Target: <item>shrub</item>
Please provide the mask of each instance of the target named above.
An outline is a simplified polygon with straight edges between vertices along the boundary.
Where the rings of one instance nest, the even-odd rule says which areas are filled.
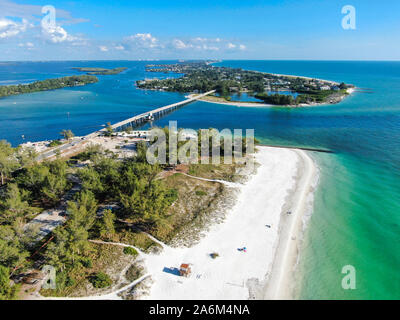
[[[197,196],[204,196],[208,194],[204,191],[200,190],[196,190],[195,193]]]
[[[54,147],[58,146],[62,144],[62,142],[58,140],[52,140],[54,141],[50,142],[48,146],[50,147]]]
[[[131,247],[125,247],[123,250],[124,254],[128,254],[130,255],[137,256],[138,254],[137,250]]]
[[[90,281],[95,288],[104,288],[110,286],[112,283],[112,281],[110,277],[106,274],[102,272],[99,272],[95,274],[90,278]]]
[[[92,268],[93,264],[92,265],[92,260],[89,258],[83,258],[81,259],[81,263],[84,267],[88,268]]]

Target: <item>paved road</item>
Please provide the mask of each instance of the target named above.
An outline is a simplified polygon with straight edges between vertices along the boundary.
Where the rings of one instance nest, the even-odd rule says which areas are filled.
[[[75,138],[73,139],[69,142],[51,150],[43,153],[38,156],[37,159],[39,161],[43,160],[56,156],[58,152],[61,153],[62,153],[73,147],[75,147],[80,144],[86,141],[88,139],[85,137],[81,137],[83,138]]]

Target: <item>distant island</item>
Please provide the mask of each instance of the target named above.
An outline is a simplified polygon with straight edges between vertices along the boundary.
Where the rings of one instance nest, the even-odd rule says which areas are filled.
[[[295,76],[274,74],[245,70],[239,68],[217,67],[212,66],[210,61],[205,61],[201,62],[183,62],[185,63],[150,65],[146,66],[146,72],[178,73],[184,75],[178,78],[156,79],[148,79],[140,80],[136,82],[137,87],[141,89],[161,90],[164,91],[201,93],[213,90],[217,90],[215,96],[201,98],[205,101],[227,103],[243,103],[243,101],[232,101],[232,94],[239,95],[244,92],[261,101],[246,102],[246,103],[259,104],[262,102],[273,105],[283,105],[296,106],[329,103],[338,103],[349,93],[354,86],[353,85],[331,81]]]
[[[71,69],[75,69],[82,72],[85,72],[89,75],[113,75],[118,74],[122,72],[128,68],[124,67],[120,67],[112,69],[103,68],[93,67],[75,67]]]
[[[12,85],[8,85],[0,86],[0,97],[5,97],[7,96],[28,93],[43,91],[58,89],[66,87],[70,87],[81,86],[92,83],[98,82],[98,78],[94,76],[86,75],[79,76],[70,76],[58,78],[42,80],[27,84]]]

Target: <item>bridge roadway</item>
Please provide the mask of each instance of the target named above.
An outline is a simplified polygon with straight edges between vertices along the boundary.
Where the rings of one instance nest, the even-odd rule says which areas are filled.
[[[215,92],[215,90],[212,90],[205,93],[194,96],[185,100],[152,110],[135,116],[112,125],[113,130],[129,125],[136,126],[148,121],[150,115],[156,118],[160,117],[172,111],[177,109],[182,106],[188,104],[197,100],[207,95],[211,94]],[[106,129],[105,127],[97,132],[91,134],[97,134],[105,131]],[[87,137],[92,135],[88,135]]]
[[[152,110],[135,116],[112,125],[113,130],[127,126],[132,126],[134,127],[144,123],[149,120],[149,116],[151,117],[158,118],[177,109],[182,106],[188,104],[197,100],[207,95],[211,94],[215,92],[215,90],[212,90],[205,93],[194,96],[185,100]],[[85,136],[80,138],[74,138],[69,142],[65,144],[50,151],[45,152],[39,155],[37,159],[40,161],[49,158],[54,157],[59,152],[61,153],[69,151],[72,147],[76,147],[87,140],[105,132],[106,128],[96,131]]]

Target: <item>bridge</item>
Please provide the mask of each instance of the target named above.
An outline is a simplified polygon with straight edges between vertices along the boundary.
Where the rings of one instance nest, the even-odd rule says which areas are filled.
[[[113,130],[117,130],[128,126],[135,127],[139,126],[147,122],[161,117],[169,113],[174,111],[180,107],[184,106],[201,98],[215,92],[215,90],[211,90],[211,91],[193,96],[185,100],[152,110],[135,116],[112,125],[111,126]],[[93,135],[101,134],[108,129],[104,128],[85,137],[89,138],[94,136]]]
[[[159,118],[167,114],[172,112],[181,107],[197,100],[203,97],[215,92],[215,90],[211,90],[211,91],[193,96],[185,100],[162,107],[140,114],[130,118],[111,125],[112,129],[115,130],[122,129],[130,126],[134,128],[154,119]],[[41,154],[37,158],[39,161],[53,157],[57,155],[57,153],[69,152],[72,148],[81,145],[87,140],[105,132],[108,128],[103,128],[103,129],[96,131],[85,136],[81,138],[75,138],[71,141],[59,147]]]

